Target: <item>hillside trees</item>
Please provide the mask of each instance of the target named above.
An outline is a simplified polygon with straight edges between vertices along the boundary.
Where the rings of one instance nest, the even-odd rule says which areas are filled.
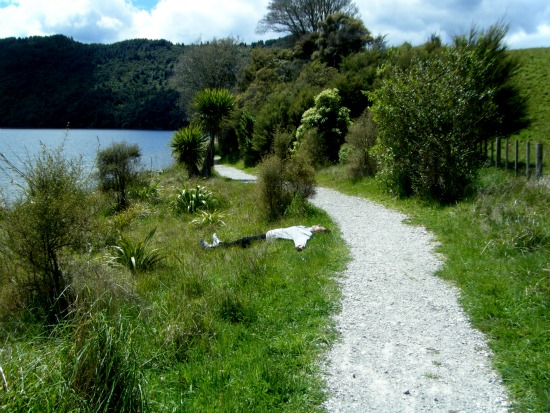
[[[65,128],[69,122],[74,128],[176,129],[183,124],[186,114],[177,106],[178,94],[168,83],[174,62],[185,47],[162,40],[153,41],[141,39],[124,41],[110,45],[92,44],[83,44],[61,35],[45,37],[34,36],[24,39],[9,38],[0,40],[0,127],[47,128]]]
[[[268,12],[257,25],[257,32],[264,33],[271,31],[283,33],[289,33],[297,38],[307,33],[316,32],[319,28],[321,22],[334,13],[343,13],[353,17],[358,14],[357,6],[349,0],[271,0],[268,6]]]
[[[317,42],[319,56],[320,60],[334,67],[338,67],[344,57],[357,53],[365,49],[366,46],[373,43],[373,38],[368,30],[360,19],[357,19],[343,13],[336,13],[329,16],[325,20],[321,22]]]
[[[169,81],[180,94],[181,105],[186,108],[190,105],[196,94],[205,89],[226,89],[234,92],[241,72],[249,53],[249,49],[236,38],[230,37],[221,39],[215,39],[209,42],[187,46],[174,68],[173,74]]]

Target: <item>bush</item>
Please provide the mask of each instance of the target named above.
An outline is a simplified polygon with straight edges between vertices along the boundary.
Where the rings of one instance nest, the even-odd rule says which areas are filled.
[[[342,150],[340,153],[340,162],[346,163],[346,173],[348,177],[354,180],[367,176],[371,176],[375,174],[376,170],[376,160],[371,151],[376,144],[378,131],[377,126],[374,121],[371,113],[368,109],[354,122],[345,138],[347,144],[342,147],[346,146],[348,150],[344,152],[347,159],[342,159]]]
[[[385,81],[381,87],[372,94],[374,102],[372,110],[379,128],[379,134],[381,171],[378,176],[391,191],[400,196],[418,195],[445,203],[451,203],[463,197],[476,175],[478,157],[475,144],[477,137],[476,126],[485,123],[495,115],[491,90],[479,90],[475,81],[464,68],[478,63],[472,54],[464,55],[451,48],[429,59],[415,58],[409,71],[396,70],[391,78]]]
[[[315,193],[315,171],[310,165],[306,157],[301,155],[296,154],[285,161],[275,155],[266,158],[259,167],[258,176],[256,187],[260,206],[268,219],[274,220],[285,214],[293,203],[297,200],[305,201]]]
[[[141,153],[138,145],[130,145],[125,142],[118,142],[111,145],[111,146],[99,151],[97,155],[96,162],[101,189],[107,192],[112,191],[115,193],[117,210],[123,210],[128,206],[127,191],[128,187],[138,178],[138,169],[141,158]]]
[[[298,143],[298,148],[304,141],[311,152],[315,148],[315,153],[310,153],[312,160],[317,164],[321,165],[338,163],[338,153],[351,122],[349,116],[349,109],[341,106],[341,100],[337,89],[328,89],[323,91],[315,97],[315,106],[303,112],[301,123],[296,132],[296,136]]]
[[[198,125],[190,125],[175,131],[170,144],[172,148],[172,152],[175,157],[177,162],[184,165],[187,170],[189,177],[197,177],[200,173],[199,169],[203,162],[208,138]]]
[[[517,66],[508,56],[502,43],[507,28],[496,26],[483,33],[472,31],[469,38],[458,37],[453,47],[437,49],[428,55],[415,55],[406,70],[395,66],[389,71],[390,77],[374,92],[370,94],[374,102],[372,109],[379,128],[381,172],[379,176],[392,192],[404,196],[417,195],[444,203],[452,203],[466,196],[477,174],[478,160],[477,145],[502,133],[510,133],[522,124],[524,115],[523,102],[512,82]]]
[[[21,198],[5,211],[5,244],[3,248],[17,264],[17,273],[11,275],[16,281],[17,289],[23,301],[45,311],[48,321],[53,323],[65,315],[71,300],[68,287],[72,278],[63,268],[63,256],[72,250],[82,248],[92,227],[93,205],[88,199],[89,192],[84,182],[82,159],[67,159],[64,155],[62,146],[50,151],[44,145],[35,157],[26,161],[21,169],[14,166],[7,158],[3,157],[3,162],[23,180]]]

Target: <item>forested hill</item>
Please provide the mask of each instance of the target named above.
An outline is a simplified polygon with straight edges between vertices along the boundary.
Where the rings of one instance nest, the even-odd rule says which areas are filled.
[[[62,35],[45,37],[15,38],[0,39],[0,127],[47,128],[65,128],[69,123],[71,128],[159,129],[172,130],[184,124],[185,114],[178,106],[178,93],[168,83],[173,67],[185,47],[163,40],[129,40],[110,45],[96,44],[82,44]]]

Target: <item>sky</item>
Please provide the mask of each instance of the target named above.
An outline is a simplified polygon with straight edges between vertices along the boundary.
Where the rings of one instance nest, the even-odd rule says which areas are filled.
[[[0,0],[0,38],[12,37],[47,36],[55,34],[62,34],[82,43],[101,43],[108,44],[135,38],[163,39],[180,44],[189,44],[232,36],[248,43],[281,37],[285,34],[274,33],[256,34],[256,25],[267,12],[268,0]],[[550,2],[546,0],[355,0],[361,18],[368,30],[375,36],[385,35],[389,46],[400,45],[407,41],[416,46],[423,43],[433,34],[439,35],[444,43],[449,43],[453,36],[467,33],[472,28],[483,29],[500,22],[511,25],[505,41],[509,48],[514,49],[537,47],[550,47]]]

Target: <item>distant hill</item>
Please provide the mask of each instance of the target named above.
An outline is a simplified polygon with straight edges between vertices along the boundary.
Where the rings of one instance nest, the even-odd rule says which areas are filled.
[[[511,54],[519,58],[522,65],[518,76],[521,89],[528,98],[528,112],[532,122],[531,126],[520,133],[522,139],[534,142],[543,142],[547,148],[550,147],[550,48],[534,48],[530,49],[511,50]]]
[[[0,127],[45,128],[64,128],[70,123],[70,128],[101,128],[154,129],[170,130],[180,127],[185,121],[185,114],[177,105],[179,94],[167,84],[174,65],[184,49],[184,45],[176,45],[164,40],[129,40],[110,45],[92,44],[82,44],[60,34],[48,37],[12,38],[0,39]]]

